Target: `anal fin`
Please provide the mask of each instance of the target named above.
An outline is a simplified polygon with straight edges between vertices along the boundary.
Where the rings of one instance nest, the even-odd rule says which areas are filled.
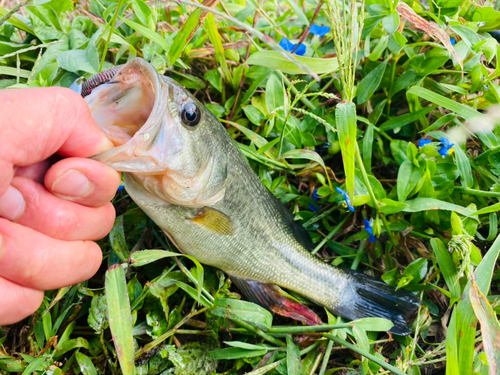
[[[302,322],[308,325],[321,325],[323,321],[311,309],[288,296],[284,292],[281,288],[273,284],[262,283],[254,281],[239,278],[231,276],[231,280],[238,288],[250,301],[259,305],[279,315],[291,318]]]

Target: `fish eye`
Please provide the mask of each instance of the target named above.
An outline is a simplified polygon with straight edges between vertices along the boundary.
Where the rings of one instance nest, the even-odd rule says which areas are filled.
[[[184,124],[190,127],[193,127],[197,125],[200,121],[201,117],[201,113],[200,111],[194,103],[190,102],[183,106],[181,113],[181,119],[183,123]]]

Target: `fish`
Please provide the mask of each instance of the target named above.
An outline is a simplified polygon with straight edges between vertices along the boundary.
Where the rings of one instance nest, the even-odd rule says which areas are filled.
[[[123,173],[125,189],[138,206],[159,226],[174,245],[183,253],[193,257],[204,264],[218,268],[225,272],[246,298],[276,313],[313,325],[322,324],[321,320],[311,308],[299,302],[285,291],[294,292],[344,318],[354,320],[369,317],[378,317],[390,320],[394,324],[389,332],[400,335],[412,333],[407,321],[421,305],[416,295],[403,289],[396,289],[366,274],[332,266],[311,253],[313,244],[307,230],[295,220],[290,210],[264,186],[224,127],[214,115],[188,91],[174,80],[158,73],[152,65],[140,58],[136,58],[97,79],[91,80],[82,92],[96,122],[115,147],[93,158]]]

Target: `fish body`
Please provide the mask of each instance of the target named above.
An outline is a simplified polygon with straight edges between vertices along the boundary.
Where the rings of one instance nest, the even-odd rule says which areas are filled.
[[[419,299],[405,290],[396,291],[384,283],[363,274],[330,266],[311,254],[312,244],[306,230],[293,220],[291,213],[261,182],[239,150],[236,144],[218,120],[186,90],[172,79],[158,74],[153,67],[141,59],[134,59],[121,68],[111,81],[96,88],[86,99],[98,124],[115,144],[116,148],[99,155],[97,159],[125,173],[125,188],[132,198],[184,254],[192,256],[202,263],[216,267],[227,273],[246,296],[268,308],[311,324],[321,322],[311,311],[296,304],[282,294],[278,286],[293,291],[348,319],[368,317],[383,317],[394,321],[393,333],[406,334],[411,333],[405,321],[419,306]]]

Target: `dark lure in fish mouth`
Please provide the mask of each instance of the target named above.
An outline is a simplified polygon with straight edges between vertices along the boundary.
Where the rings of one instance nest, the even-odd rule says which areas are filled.
[[[219,268],[226,273],[246,297],[276,313],[310,324],[321,324],[319,317],[310,309],[291,298],[281,288],[296,292],[337,314],[351,320],[369,317],[381,317],[392,321],[394,325],[390,332],[406,336],[412,332],[406,321],[419,309],[420,301],[414,294],[402,289],[397,290],[381,281],[364,274],[331,266],[310,253],[312,245],[309,235],[288,210],[260,181],[218,119],[181,86],[170,78],[159,75],[151,65],[141,59],[134,59],[122,67],[101,73],[98,78],[89,80],[81,91],[90,94],[85,98],[97,123],[114,144],[115,148],[94,157],[119,171],[125,172],[125,188],[133,200],[161,228],[180,251],[195,258],[202,263]]]

